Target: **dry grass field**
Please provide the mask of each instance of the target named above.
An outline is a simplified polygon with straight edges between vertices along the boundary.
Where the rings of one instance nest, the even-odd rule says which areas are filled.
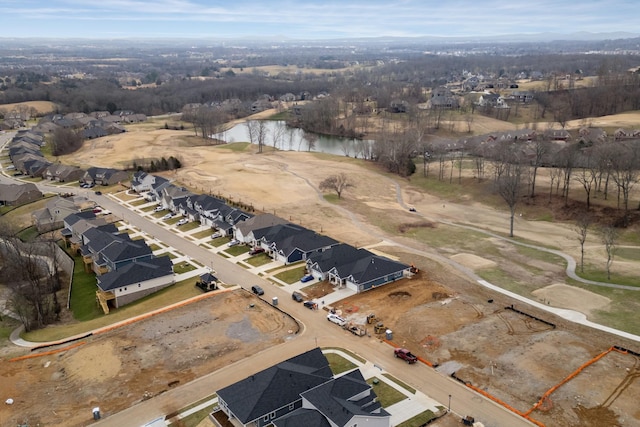
[[[47,101],[28,101],[26,102],[6,104],[0,104],[0,110],[4,111],[9,112],[19,107],[24,106],[30,109],[33,108],[37,111],[39,115],[47,114],[56,111],[56,106],[53,102]]]

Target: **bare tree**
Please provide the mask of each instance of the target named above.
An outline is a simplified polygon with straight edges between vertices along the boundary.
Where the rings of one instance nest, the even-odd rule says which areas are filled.
[[[618,187],[619,191],[619,195],[622,195],[624,212],[624,221],[627,226],[629,217],[629,199],[631,190],[639,179],[640,167],[637,162],[640,162],[640,144],[634,144],[633,146],[625,145],[620,145],[615,155],[612,160],[612,178]]]
[[[284,122],[280,121],[281,122],[277,122],[273,129],[273,133],[272,137],[273,141],[273,147],[274,149],[278,149],[286,131],[286,125]]]
[[[584,245],[586,241],[589,229],[592,222],[592,217],[588,213],[584,213],[577,218],[575,226],[575,230],[578,236],[578,240],[580,244],[581,255],[580,264],[580,271],[583,272],[584,270]]]
[[[262,153],[268,133],[268,128],[267,130],[266,123],[262,120],[253,120],[246,123],[251,143],[258,145],[258,153]]]
[[[309,152],[315,149],[317,141],[319,139],[317,134],[309,132],[305,132],[304,137],[306,140],[308,144],[308,150]]]
[[[606,269],[607,273],[607,280],[610,280],[610,270],[615,254],[617,247],[617,243],[618,233],[617,229],[610,225],[601,228],[601,235],[602,241],[605,246],[605,250],[607,255]]]
[[[532,172],[531,191],[530,195],[533,199],[535,196],[535,189],[537,173],[538,169],[542,164],[544,158],[549,150],[549,142],[543,139],[537,138],[535,142],[533,142],[533,149],[534,155],[532,161]]]
[[[338,174],[330,176],[326,178],[320,183],[319,188],[323,191],[327,190],[336,192],[339,200],[343,191],[347,189],[355,186],[345,173],[338,173]]]
[[[507,159],[502,168],[502,173],[497,178],[495,183],[498,193],[508,205],[510,212],[510,229],[509,236],[513,237],[514,220],[516,208],[522,194],[523,188],[522,182],[523,167],[520,163],[518,157],[513,152],[512,155],[506,158]]]
[[[586,195],[587,210],[590,210],[591,193],[596,184],[598,172],[597,164],[592,157],[591,151],[590,150],[584,158],[584,162],[583,167],[579,170],[574,179],[580,183],[583,187],[585,191]]]

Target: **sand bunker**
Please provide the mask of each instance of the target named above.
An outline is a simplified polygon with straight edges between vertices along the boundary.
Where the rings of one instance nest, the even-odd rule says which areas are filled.
[[[572,309],[588,315],[594,310],[600,310],[605,308],[610,303],[610,299],[595,293],[582,289],[563,284],[555,284],[533,291],[532,294],[550,305],[558,307]]]
[[[495,267],[497,264],[493,261],[471,254],[465,253],[461,253],[451,256],[450,258],[459,263],[465,266],[474,270],[489,268]]]

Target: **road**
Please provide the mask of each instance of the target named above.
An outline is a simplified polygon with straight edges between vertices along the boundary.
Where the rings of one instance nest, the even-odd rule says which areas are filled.
[[[471,415],[488,426],[507,426],[512,427],[529,426],[533,424],[503,407],[479,395],[463,385],[425,365],[417,364],[409,366],[395,359],[391,347],[378,339],[365,337],[359,338],[332,325],[328,325],[323,311],[311,311],[292,301],[289,293],[267,281],[189,241],[150,220],[135,213],[105,195],[97,195],[91,190],[75,189],[76,194],[82,194],[154,238],[162,241],[204,265],[212,267],[223,282],[238,284],[248,289],[253,283],[262,286],[266,293],[263,297],[268,303],[274,295],[280,300],[279,307],[299,320],[303,326],[300,335],[282,344],[238,361],[233,364],[115,414],[110,414],[108,408],[102,408],[105,418],[94,424],[102,426],[140,426],[153,419],[184,407],[213,393],[217,390],[244,378],[267,367],[315,347],[343,347],[371,361],[402,381],[447,406],[451,395],[451,410],[460,416]],[[68,188],[50,185],[42,182],[37,184],[43,192],[67,192]],[[13,136],[8,133],[1,135],[0,147]],[[0,181],[13,182],[12,178],[0,175]]]

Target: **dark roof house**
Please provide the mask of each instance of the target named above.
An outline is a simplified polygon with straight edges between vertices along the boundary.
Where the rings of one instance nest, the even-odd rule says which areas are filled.
[[[342,376],[334,378],[326,358],[319,348],[315,348],[250,376],[217,392],[220,411],[224,412],[235,425],[263,427],[272,424],[277,427],[291,427],[295,426],[322,427],[334,426],[343,427],[357,425],[362,427],[371,426],[390,426],[390,415],[376,402],[377,397],[359,371],[353,371]]]

